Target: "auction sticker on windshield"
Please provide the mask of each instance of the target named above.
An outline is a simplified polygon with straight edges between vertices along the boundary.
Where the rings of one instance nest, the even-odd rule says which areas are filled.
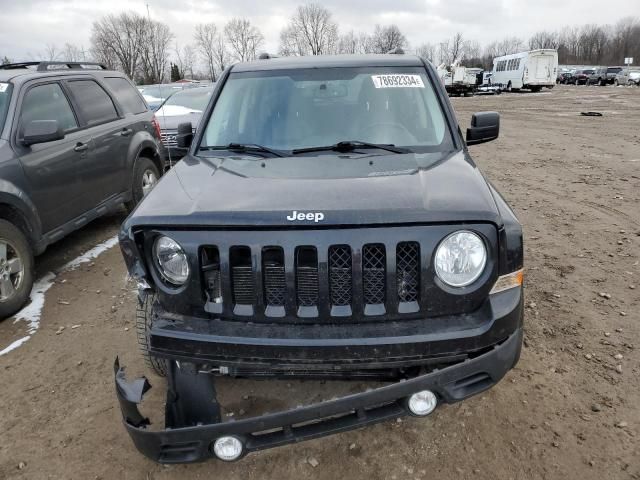
[[[0,82],[0,93],[2,93],[6,91],[8,87],[9,84],[8,83],[4,83]]]
[[[424,84],[420,75],[398,74],[385,74],[383,75],[374,75],[371,77],[374,84],[375,88],[424,88]]]

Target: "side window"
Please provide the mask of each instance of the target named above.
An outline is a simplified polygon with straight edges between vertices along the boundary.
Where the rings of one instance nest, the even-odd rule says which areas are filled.
[[[23,100],[21,111],[20,128],[23,130],[25,125],[32,121],[41,120],[56,120],[65,132],[77,128],[78,126],[74,113],[63,91],[58,83],[50,83],[48,84],[38,85],[28,90]]]
[[[107,77],[103,79],[107,85],[112,91],[120,104],[126,113],[138,114],[147,111],[147,107],[145,104],[143,99],[135,87],[134,88],[127,79],[120,77]]]
[[[77,103],[82,117],[86,120],[88,126],[116,119],[118,116],[112,100],[109,96],[99,84],[92,80],[73,80],[68,83],[69,88]]]

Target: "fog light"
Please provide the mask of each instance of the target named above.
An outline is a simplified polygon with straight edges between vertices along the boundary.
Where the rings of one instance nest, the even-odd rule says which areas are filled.
[[[226,461],[232,461],[237,459],[243,454],[243,444],[238,438],[231,436],[225,436],[219,438],[215,441],[213,449],[216,456],[220,459]]]
[[[408,403],[408,407],[412,414],[419,416],[425,416],[431,413],[436,408],[437,402],[436,394],[428,390],[413,393],[409,398]]]

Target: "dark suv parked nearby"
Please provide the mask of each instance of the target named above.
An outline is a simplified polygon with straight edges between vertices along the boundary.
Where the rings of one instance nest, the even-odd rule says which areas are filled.
[[[158,374],[167,374],[165,429],[148,429],[149,422],[137,408],[149,386],[145,378],[129,382],[116,360],[114,381],[125,425],[137,448],[153,460],[170,463],[191,462],[213,457],[232,461],[254,451],[339,432],[407,415],[427,416],[440,404],[460,401],[494,386],[518,361],[523,335],[523,247],[521,226],[510,208],[472,161],[467,146],[498,138],[500,116],[495,112],[476,113],[463,138],[447,95],[434,67],[416,56],[396,54],[271,58],[233,66],[221,76],[195,135],[189,122],[178,127],[178,144],[190,152],[170,170],[121,227],[120,244],[129,272],[139,285],[138,338],[146,358]],[[394,382],[380,388],[282,412],[224,421],[216,398],[215,375],[238,377],[375,378]]]
[[[99,216],[123,204],[132,209],[157,181],[162,171],[159,128],[141,95],[124,75],[95,64],[44,62],[28,62],[0,66],[0,318],[4,318],[18,310],[28,298],[33,281],[33,256],[42,253],[48,245]]]
[[[613,84],[616,76],[622,69],[622,67],[597,67],[589,76],[586,83],[602,86]]]

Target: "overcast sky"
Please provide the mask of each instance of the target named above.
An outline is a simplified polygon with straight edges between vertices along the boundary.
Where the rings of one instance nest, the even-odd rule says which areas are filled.
[[[579,25],[587,23],[613,23],[625,16],[640,15],[639,0],[379,0],[322,0],[320,3],[331,10],[342,31],[372,31],[375,24],[396,23],[407,37],[412,47],[424,42],[436,43],[458,31],[462,31],[466,39],[476,40],[483,44],[509,36],[518,36],[526,40],[530,34],[543,29],[555,30],[567,25]],[[275,52],[278,48],[278,35],[296,6],[303,2],[294,0],[37,0],[0,0],[0,56],[6,55],[13,60],[32,59],[44,50],[46,44],[54,44],[61,48],[67,42],[89,49],[91,26],[93,21],[106,14],[130,10],[146,15],[148,2],[151,17],[168,23],[180,46],[192,42],[194,24],[206,22],[214,22],[221,25],[234,16],[245,16],[261,29],[266,41],[264,50]]]

